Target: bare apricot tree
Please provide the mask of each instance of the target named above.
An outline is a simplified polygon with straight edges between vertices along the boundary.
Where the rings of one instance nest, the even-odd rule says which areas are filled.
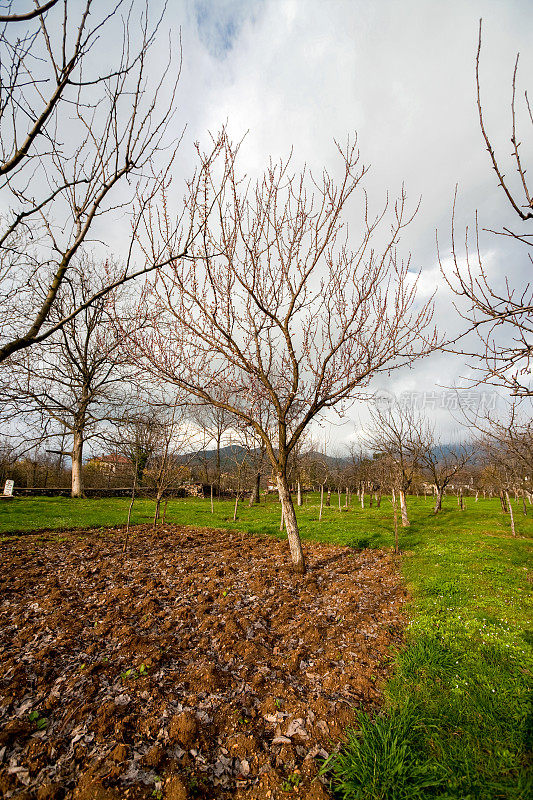
[[[361,165],[355,142],[337,148],[343,172],[338,183],[324,170],[318,178],[306,169],[292,173],[290,158],[270,165],[254,183],[238,173],[236,162],[238,151],[224,131],[217,141],[216,156],[209,161],[199,150],[204,184],[190,193],[186,201],[191,223],[203,230],[184,258],[177,258],[181,242],[168,250],[169,267],[161,271],[146,291],[146,302],[153,305],[153,328],[142,328],[129,338],[138,358],[148,369],[210,404],[228,411],[252,428],[264,444],[277,482],[294,569],[303,574],[305,563],[287,476],[288,458],[311,421],[327,409],[342,410],[376,374],[400,367],[434,346],[434,333],[427,333],[432,314],[432,302],[416,303],[417,277],[397,254],[397,242],[410,219],[403,190],[388,216],[386,204],[375,216],[370,213],[363,186],[367,168]],[[357,242],[352,250],[345,219],[348,203],[358,189],[364,206]],[[258,408],[270,407],[274,426],[262,426]],[[171,241],[165,228],[162,240]]]
[[[193,423],[199,430],[202,440],[202,449],[198,455],[203,462],[206,482],[210,484],[213,494],[213,488],[217,497],[220,497],[221,489],[221,450],[223,441],[230,441],[230,434],[235,423],[235,419],[228,411],[221,407],[216,407],[204,403],[191,407],[191,418]],[[213,444],[215,449],[214,480],[210,480],[208,463],[211,459],[206,456]]]
[[[445,280],[459,299],[456,308],[467,324],[467,329],[460,339],[468,333],[475,333],[480,347],[472,352],[467,349],[456,350],[457,341],[449,347],[454,351],[469,356],[481,382],[505,387],[515,396],[533,396],[531,373],[533,350],[533,292],[531,282],[527,281],[521,286],[513,286],[507,278],[502,288],[497,288],[489,278],[481,256],[478,219],[476,214],[474,246],[470,248],[468,230],[464,255],[460,254],[455,235],[455,200],[452,218],[452,252],[453,266],[450,272],[440,263]],[[498,183],[511,207],[522,223],[530,224],[533,219],[533,196],[527,178],[517,120],[517,83],[519,58],[517,54],[512,78],[510,127],[511,156],[517,175],[516,181],[506,176],[504,166],[494,150],[485,122],[481,97],[480,64],[482,37],[482,26],[480,20],[476,67],[477,107],[481,131]],[[505,226],[502,230],[487,230],[491,234],[505,237],[515,242],[521,249],[526,248],[528,260],[533,264],[532,254],[533,240],[531,233],[514,231]],[[526,90],[524,94],[524,110],[527,123],[533,125],[533,114]]]
[[[68,308],[61,319],[51,318],[60,288],[68,276],[74,259],[103,215],[127,216],[134,197],[139,213],[164,183],[176,144],[167,135],[172,116],[178,70],[171,69],[170,59],[159,75],[147,72],[161,20],[149,21],[149,3],[128,3],[118,0],[107,7],[87,0],[78,5],[66,0],[62,3],[47,2],[28,12],[3,14],[0,21],[0,316],[0,362],[35,343],[43,341],[109,289],[159,266],[157,262],[143,263],[141,270],[135,267],[130,249],[119,277],[81,305]],[[134,230],[136,219],[130,219]]]
[[[29,350],[22,350],[12,355],[6,370],[9,380],[0,392],[0,399],[4,401],[3,414],[25,415],[27,419],[37,416],[42,431],[48,430],[48,439],[53,441],[67,436],[71,441],[69,453],[72,461],[71,497],[83,497],[83,452],[86,441],[98,434],[103,423],[115,414],[113,407],[123,395],[127,379],[132,377],[132,371],[126,363],[119,336],[112,323],[111,296],[105,295],[93,301],[52,335]],[[68,317],[70,309],[80,307],[111,281],[119,269],[116,265],[108,264],[105,270],[98,268],[87,257],[70,266],[68,278],[60,288],[49,316],[50,324]]]
[[[145,472],[148,482],[154,486],[156,503],[153,526],[156,531],[160,515],[161,502],[165,499],[163,517],[164,521],[169,492],[180,486],[189,472],[188,464],[195,455],[189,451],[195,439],[196,433],[189,423],[187,403],[179,395],[172,400],[167,399],[153,406],[156,435],[156,445]]]
[[[530,501],[533,484],[533,424],[530,407],[526,408],[520,407],[525,401],[512,403],[504,416],[498,418],[493,413],[475,419],[474,426],[477,432],[477,445],[496,484],[503,511],[510,513],[512,531],[515,536],[515,528],[510,495],[521,496],[523,513],[527,515],[526,496]]]
[[[419,417],[415,409],[405,404],[396,403],[387,408],[377,407],[370,412],[370,430],[365,439],[365,444],[379,457],[385,457],[392,470],[392,485],[398,490],[403,528],[410,525],[407,508],[406,497],[420,468],[422,454],[427,448]]]
[[[419,462],[434,486],[436,491],[436,497],[434,509],[434,515],[442,511],[442,497],[452,479],[460,477],[466,466],[473,458],[472,448],[462,443],[451,446],[444,446],[440,438],[436,435],[434,426],[430,425],[427,419],[420,417],[417,438],[420,444],[419,453]]]

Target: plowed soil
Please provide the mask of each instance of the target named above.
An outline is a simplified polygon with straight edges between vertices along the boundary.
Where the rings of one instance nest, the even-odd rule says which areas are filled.
[[[324,800],[330,796],[318,770],[323,759],[338,745],[357,708],[379,705],[380,687],[390,671],[391,645],[401,640],[405,594],[392,554],[377,550],[356,551],[324,544],[305,544],[309,573],[302,578],[290,572],[287,542],[232,532],[166,526],[155,535],[148,526],[135,527],[127,555],[122,554],[124,534],[116,530],[35,533],[6,539],[0,545],[0,797],[24,799],[116,800],[126,798],[270,800],[295,797]]]

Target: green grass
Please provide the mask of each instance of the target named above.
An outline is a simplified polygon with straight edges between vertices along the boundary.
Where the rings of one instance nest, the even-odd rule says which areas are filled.
[[[325,766],[336,795],[344,800],[419,800],[436,797],[442,800],[483,800],[495,798],[525,800],[533,795],[533,785],[527,759],[533,736],[530,695],[533,669],[533,644],[531,590],[527,568],[531,561],[533,533],[533,508],[525,518],[517,506],[514,513],[520,538],[511,538],[508,516],[502,514],[498,500],[467,500],[467,511],[458,511],[455,498],[445,498],[443,512],[435,518],[430,499],[408,498],[411,528],[400,530],[402,568],[412,596],[405,647],[397,654],[395,675],[387,688],[385,708],[376,718],[360,712],[358,729],[348,732],[344,748]],[[33,529],[125,525],[129,499],[73,500],[63,498],[15,499],[0,506],[0,533]],[[361,510],[354,497],[351,509],[339,511],[336,496],[318,523],[318,497],[313,494],[297,512],[303,538],[355,546],[393,546],[391,502]],[[167,521],[197,526],[225,527],[279,536],[279,504],[273,498],[253,509],[241,502],[238,521],[233,523],[233,501],[215,502],[215,514],[211,514],[209,500],[191,499],[168,502]],[[142,499],[134,504],[133,523],[151,520],[154,502]]]

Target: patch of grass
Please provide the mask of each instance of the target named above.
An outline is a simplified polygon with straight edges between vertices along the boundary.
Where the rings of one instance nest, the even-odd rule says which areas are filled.
[[[281,787],[282,791],[287,793],[292,792],[298,788],[301,782],[301,775],[296,772],[288,775],[288,777],[282,782]]]
[[[345,800],[398,800],[434,798],[445,800],[525,800],[533,795],[533,778],[529,761],[533,738],[532,696],[533,654],[530,637],[531,587],[527,579],[527,566],[531,561],[531,541],[523,538],[513,539],[505,529],[508,522],[495,503],[487,501],[481,505],[471,503],[466,520],[448,509],[446,516],[423,520],[413,515],[412,526],[416,541],[411,541],[408,554],[403,556],[403,569],[413,597],[405,647],[396,657],[396,674],[387,687],[385,710],[378,718],[360,715],[357,729],[349,732],[340,754],[331,758],[327,764],[336,796]],[[532,518],[520,518],[522,532],[531,536]]]
[[[419,708],[407,704],[402,709],[396,710],[386,716],[371,717],[363,712],[358,715],[358,727],[348,732],[345,745],[339,754],[332,755],[324,764],[322,772],[331,774],[339,795],[344,800],[421,800],[433,792],[444,787],[447,775],[435,759],[429,761],[419,755],[419,744],[428,729],[432,728],[431,721],[424,719]]]

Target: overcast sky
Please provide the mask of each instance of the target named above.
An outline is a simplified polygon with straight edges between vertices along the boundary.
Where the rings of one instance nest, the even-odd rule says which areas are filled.
[[[532,70],[533,1],[529,0],[400,0],[175,0],[168,4],[161,43],[170,29],[176,43],[181,32],[183,63],[177,99],[176,133],[187,126],[177,162],[175,187],[192,172],[195,140],[206,142],[208,132],[216,133],[225,122],[234,140],[246,135],[240,166],[252,174],[261,170],[270,157],[285,156],[293,146],[296,160],[317,168],[336,169],[334,139],[344,140],[357,131],[362,161],[372,167],[367,185],[376,209],[388,192],[396,196],[404,182],[414,208],[421,197],[420,213],[402,239],[402,253],[411,251],[413,268],[421,271],[420,290],[423,299],[437,291],[435,319],[442,335],[450,336],[462,329],[438,267],[435,239],[437,230],[445,264],[450,249],[450,221],[454,192],[458,185],[457,230],[474,223],[477,208],[482,225],[494,228],[517,223],[499,188],[481,137],[477,115],[474,72],[479,20],[483,16],[482,89],[487,126],[496,149],[505,160],[510,152],[510,119],[511,81],[516,53],[520,51],[519,89],[522,95]],[[446,387],[458,385],[468,372],[461,358],[438,354],[380,381],[380,387],[397,396],[407,392],[441,392],[428,409],[448,438],[458,429],[454,416],[438,406],[452,402]],[[485,267],[496,286],[508,277],[513,286],[525,281],[531,266],[522,251],[498,236],[483,235],[481,245]],[[365,412],[363,403],[352,410],[348,422],[331,430],[331,447],[356,435]],[[524,152],[533,160],[531,129],[524,125]],[[166,56],[163,45],[150,55],[155,65]],[[154,15],[164,6],[160,0],[150,0],[149,6]],[[514,165],[507,159],[506,173],[514,175]],[[357,231],[357,218],[349,226]]]
[[[412,251],[413,266],[422,271],[420,291],[427,296],[438,287],[435,318],[443,335],[460,329],[451,298],[440,277],[435,246],[436,230],[444,256],[449,252],[451,210],[456,183],[458,187],[458,227],[473,223],[476,208],[483,224],[493,228],[515,221],[496,183],[480,134],[475,97],[474,66],[479,20],[483,16],[482,87],[487,124],[495,144],[506,157],[510,151],[510,91],[515,55],[520,50],[520,87],[532,72],[531,37],[533,30],[533,2],[508,0],[481,2],[422,0],[377,0],[371,3],[357,0],[188,0],[173,4],[167,19],[175,32],[181,26],[183,49],[183,68],[179,91],[180,118],[187,127],[180,160],[185,172],[194,139],[205,140],[206,131],[216,132],[225,121],[235,140],[247,132],[242,158],[250,172],[261,169],[270,154],[278,158],[294,146],[297,157],[313,166],[335,169],[333,140],[357,131],[363,162],[371,164],[370,193],[377,205],[388,191],[397,194],[403,181],[414,205],[422,197],[420,212],[403,241],[404,252]],[[379,384],[394,393],[424,392],[458,384],[467,371],[461,359],[437,354]],[[514,282],[524,281],[530,264],[520,250],[507,248],[504,241],[487,235],[481,240],[485,262],[495,283],[507,276]],[[353,435],[365,413],[359,406],[349,414],[354,421],[332,431],[332,444]],[[434,407],[453,401],[445,394],[429,410],[451,436],[457,424],[451,415]]]

